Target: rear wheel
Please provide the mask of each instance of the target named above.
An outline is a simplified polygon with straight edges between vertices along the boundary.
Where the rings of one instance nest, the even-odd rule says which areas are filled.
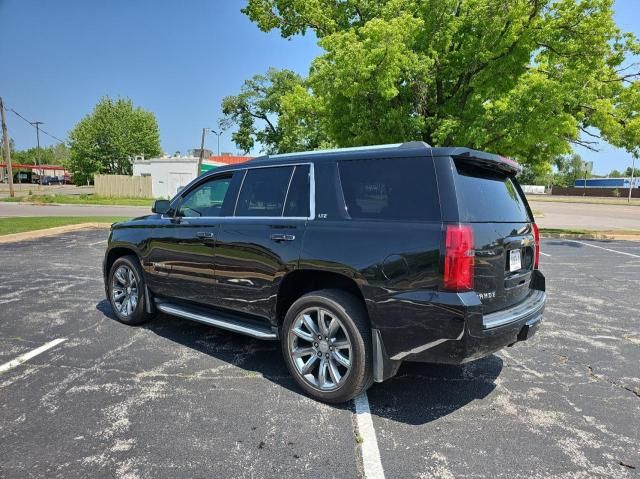
[[[108,291],[109,300],[113,310],[118,320],[126,324],[133,325],[140,324],[150,319],[153,315],[146,312],[145,307],[145,287],[144,280],[138,259],[134,256],[129,255],[116,259],[111,267],[108,279],[109,290]]]
[[[290,308],[285,317],[282,328],[282,350],[289,370],[296,381],[308,394],[322,401],[334,403],[348,401],[370,386],[372,381],[372,358],[371,335],[366,312],[360,301],[352,295],[340,290],[325,289],[307,294],[298,299]]]

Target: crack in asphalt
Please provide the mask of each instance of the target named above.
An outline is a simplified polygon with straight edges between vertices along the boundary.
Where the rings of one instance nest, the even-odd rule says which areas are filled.
[[[603,381],[622,389],[633,393],[636,397],[640,399],[640,388],[631,389],[631,388],[623,384],[618,383],[618,382],[604,374],[596,374],[592,366],[588,365],[586,367],[589,373],[589,376],[597,380]]]
[[[606,375],[601,373],[596,373],[591,365],[586,365],[572,359],[565,355],[559,354],[554,354],[564,363],[571,363],[572,366],[576,366],[587,370],[589,377],[600,382],[605,382],[618,388],[632,393],[638,398],[640,398],[640,387],[632,388],[624,384],[622,384]]]

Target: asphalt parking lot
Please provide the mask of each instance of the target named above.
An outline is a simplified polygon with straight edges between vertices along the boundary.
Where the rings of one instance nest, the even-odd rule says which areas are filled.
[[[394,379],[372,387],[368,394],[374,435],[358,435],[353,403],[335,408],[303,397],[289,377],[276,343],[259,341],[164,315],[142,327],[129,327],[116,322],[105,298],[100,268],[106,231],[87,231],[0,246],[0,477],[225,477],[341,477],[362,477],[367,469],[361,459],[362,448],[377,442],[376,454],[387,478],[473,477],[520,478],[639,477],[640,462],[640,242],[544,240],[542,261],[549,296],[544,325],[531,341],[461,367],[407,364]],[[3,365],[58,338],[65,340],[19,365],[2,369]]]

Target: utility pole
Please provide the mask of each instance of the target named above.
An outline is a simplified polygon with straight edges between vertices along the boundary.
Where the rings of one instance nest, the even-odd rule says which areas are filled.
[[[39,126],[45,123],[38,121],[34,121],[36,122],[30,122],[31,124],[32,125],[36,127],[37,144],[37,148],[36,165],[40,165],[40,152],[39,131]]]
[[[204,157],[204,148],[205,136],[207,128],[202,128],[201,145],[199,153],[199,158],[197,172],[197,176],[200,176],[202,169],[202,165]]]
[[[5,119],[5,114],[3,102],[2,98],[0,96],[0,109],[1,123],[3,139],[3,148],[4,158],[6,165],[7,170],[9,187],[9,191],[10,197],[14,197],[13,175],[12,170],[11,159],[10,144]]]
[[[216,132],[212,129],[207,127],[203,127],[202,130],[201,144],[197,171],[197,174],[199,177],[202,171],[202,165],[204,158],[204,152],[205,136],[207,132]]]
[[[40,164],[40,152],[39,131],[39,126],[45,123],[38,121],[34,121],[36,122],[30,122],[31,124],[32,125],[36,127],[37,146],[36,159],[36,165],[39,166]],[[40,184],[42,184],[42,176],[40,173]]]
[[[633,184],[634,180],[635,166],[635,162],[636,156],[634,153],[632,156],[632,161],[631,176],[629,188],[628,202],[629,204],[631,203]]]

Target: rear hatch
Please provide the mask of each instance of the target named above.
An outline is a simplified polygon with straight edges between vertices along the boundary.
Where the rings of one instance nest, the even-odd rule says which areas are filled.
[[[454,177],[458,206],[459,222],[472,225],[475,245],[474,289],[479,295],[485,314],[510,307],[522,301],[530,291],[530,284],[534,267],[535,243],[531,212],[522,191],[515,178],[515,165],[511,168],[503,161],[499,164],[487,160],[477,161],[469,157],[454,157]]]

